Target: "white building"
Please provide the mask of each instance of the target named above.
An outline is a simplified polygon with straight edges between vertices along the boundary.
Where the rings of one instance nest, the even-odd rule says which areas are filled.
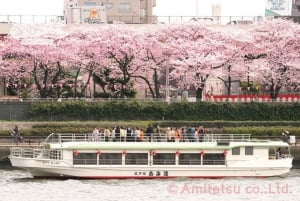
[[[84,8],[91,7],[97,7],[102,6],[106,8],[107,22],[110,23],[117,22],[130,23],[144,24],[142,23],[148,24],[152,24],[150,23],[156,22],[156,17],[153,16],[153,9],[156,5],[156,0],[64,0],[64,14],[67,19],[70,8],[86,7]],[[76,13],[79,13],[78,9]]]

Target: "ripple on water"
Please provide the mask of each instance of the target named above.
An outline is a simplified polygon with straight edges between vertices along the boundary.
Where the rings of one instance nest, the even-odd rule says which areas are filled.
[[[72,201],[76,200],[85,201],[100,201],[104,200],[111,201],[124,200],[137,201],[154,201],[158,200],[173,201],[189,200],[190,201],[203,199],[212,201],[219,200],[225,201],[246,200],[256,201],[261,200],[272,201],[283,200],[296,201],[300,195],[300,189],[297,187],[300,182],[300,170],[294,170],[282,177],[258,178],[237,178],[215,179],[190,179],[184,178],[165,180],[75,180],[71,179],[67,180],[59,180],[33,179],[29,173],[21,170],[0,170],[0,200],[5,195],[5,200],[40,201],[59,201],[57,200]],[[288,192],[284,192],[284,187],[288,187]]]

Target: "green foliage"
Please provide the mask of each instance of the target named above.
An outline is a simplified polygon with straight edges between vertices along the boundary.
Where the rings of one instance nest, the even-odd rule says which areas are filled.
[[[44,102],[32,103],[29,108],[28,115],[29,120],[41,120],[45,121],[66,120],[66,121],[79,120],[87,121],[94,120],[107,120],[111,121],[134,120],[166,120],[201,121],[285,121],[296,121],[300,120],[300,103],[217,103],[201,102],[193,103],[183,102],[168,104],[161,102],[139,102],[134,100],[120,101],[115,101],[91,102],[80,100],[81,101],[58,102]]]
[[[110,128],[111,129],[116,126],[122,126],[134,128],[134,127],[138,127],[144,129],[148,126],[149,122],[140,121],[138,122],[126,122],[120,121],[116,122],[112,121],[110,122],[106,121],[103,121],[99,122],[64,122],[58,123],[60,122],[50,123],[42,123],[33,125],[32,129],[31,130],[31,135],[41,136],[42,135],[47,135],[51,133],[91,133],[95,127],[100,128],[98,129],[102,130],[106,127]]]

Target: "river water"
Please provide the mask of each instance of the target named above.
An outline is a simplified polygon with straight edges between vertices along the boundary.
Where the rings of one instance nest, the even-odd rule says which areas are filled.
[[[31,175],[25,171],[13,169],[0,169],[0,201],[95,201],[116,201],[120,200],[129,201],[180,201],[184,200],[193,201],[205,200],[214,201],[231,201],[240,200],[275,201],[279,200],[286,201],[298,201],[300,194],[300,169],[294,169],[288,174],[280,177],[260,178],[237,178],[215,179],[187,179],[187,178],[163,180],[74,180],[70,179],[66,180],[32,179]]]

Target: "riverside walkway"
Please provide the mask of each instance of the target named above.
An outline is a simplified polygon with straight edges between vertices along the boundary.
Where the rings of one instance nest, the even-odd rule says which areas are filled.
[[[41,145],[42,142],[44,141],[45,137],[35,137],[31,136],[27,137],[23,137],[21,142],[16,143],[13,138],[8,136],[9,137],[4,136],[6,137],[0,137],[0,148],[6,148],[18,146],[25,147],[35,147]]]

